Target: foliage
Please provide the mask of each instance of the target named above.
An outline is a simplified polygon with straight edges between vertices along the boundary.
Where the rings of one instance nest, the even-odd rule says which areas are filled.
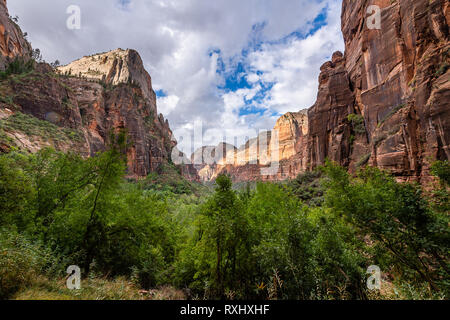
[[[32,60],[26,61],[21,58],[18,57],[10,63],[4,71],[0,71],[0,80],[3,80],[7,78],[11,75],[17,74],[22,74],[27,73],[33,70],[34,66],[34,61]]]
[[[124,132],[110,137],[112,142],[107,151],[87,159],[70,152],[65,154],[47,148],[33,155],[15,151],[0,156],[0,299],[126,299],[186,297],[178,288],[186,289],[189,298],[240,299],[349,299],[448,298],[449,200],[447,184],[448,162],[433,163],[432,172],[444,182],[438,189],[424,193],[418,185],[397,182],[387,173],[371,167],[360,169],[353,177],[343,168],[329,162],[321,170],[303,174],[286,184],[257,183],[255,187],[234,188],[229,177],[224,175],[217,177],[214,192],[209,193],[182,179],[177,168],[170,165],[143,181],[125,180],[127,140]],[[387,287],[393,288],[387,293],[368,293],[364,275],[368,266],[374,264],[381,267]],[[74,264],[82,267],[83,289],[77,293],[64,288],[65,268]],[[143,297],[137,293],[138,289],[150,290]]]
[[[435,176],[439,178],[443,186],[449,186],[450,184],[450,166],[449,162],[447,160],[443,161],[437,161],[432,164],[431,169],[431,173]]]
[[[158,171],[154,173],[149,174],[145,180],[141,184],[145,190],[151,190],[160,192],[163,194],[172,194],[170,193],[179,194],[201,194],[205,188],[198,184],[189,181],[184,178],[181,174],[181,169],[173,164],[162,164]]]
[[[333,209],[335,215],[344,217],[348,222],[356,227],[361,235],[366,235],[376,242],[377,249],[389,254],[392,265],[388,266],[384,257],[378,256],[379,261],[373,261],[382,266],[392,268],[392,272],[398,274],[413,284],[427,282],[431,290],[448,292],[449,286],[449,266],[448,256],[450,239],[448,214],[442,214],[431,210],[419,186],[411,184],[399,184],[388,174],[375,168],[367,168],[360,170],[355,178],[351,177],[344,169],[328,162],[324,169],[329,178],[327,185],[326,204]]]
[[[20,112],[18,112],[4,119],[0,119],[0,130],[10,132],[19,131],[30,137],[37,136],[47,140],[50,140],[54,142],[64,142],[68,143],[72,141],[78,142],[82,141],[83,137],[81,133],[72,129],[66,128],[61,128],[55,125],[50,122],[38,119]]]
[[[362,115],[356,114],[349,114],[348,117],[348,121],[351,122],[354,131],[358,134],[365,134],[366,132],[364,117]]]
[[[50,252],[37,243],[32,243],[25,237],[13,231],[9,231],[5,229],[0,229],[0,299],[5,299],[9,298],[18,291],[23,288],[32,285],[37,274],[45,273],[45,269],[48,264],[52,262],[52,257]]]
[[[292,190],[295,196],[296,196],[301,200],[305,202],[309,205],[315,206],[319,206],[322,204],[323,200],[324,189],[321,185],[321,179],[322,175],[321,171],[317,170],[317,171],[303,173],[298,175],[296,179],[292,180],[288,185]]]

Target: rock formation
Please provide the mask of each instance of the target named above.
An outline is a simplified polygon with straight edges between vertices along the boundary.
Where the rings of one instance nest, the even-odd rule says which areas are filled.
[[[361,148],[356,147],[351,154],[351,165],[370,155],[369,164],[391,171],[401,180],[413,180],[425,182],[429,179],[429,166],[432,161],[450,159],[450,127],[450,73],[449,66],[450,60],[449,27],[450,15],[449,2],[444,0],[406,0],[396,1],[382,0],[369,2],[344,0],[342,12],[342,27],[346,49],[346,69],[355,101],[355,113],[363,115],[366,134],[356,138],[355,143],[368,145],[367,155],[361,154]],[[382,9],[381,22],[381,29],[369,29],[364,25],[367,9],[370,4],[378,5]]]
[[[258,137],[248,140],[245,144],[238,148],[224,143],[219,144],[217,147],[204,147],[199,149],[192,155],[191,160],[195,163],[202,181],[207,181],[214,180],[220,173],[227,173],[236,181],[277,181],[295,178],[298,174],[306,169],[307,152],[306,147],[308,128],[308,118],[306,110],[294,113],[287,113],[280,118],[271,132],[261,132]],[[270,174],[264,174],[264,168],[269,168],[275,164],[278,169],[274,172]]]
[[[150,75],[145,71],[141,58],[135,50],[117,50],[80,59],[65,67],[61,67],[58,74],[48,64],[42,63],[36,64],[34,70],[18,75],[12,75],[8,78],[0,81],[0,149],[6,152],[11,145],[34,152],[45,146],[51,146],[63,151],[74,150],[85,156],[92,156],[106,148],[110,138],[110,133],[125,130],[129,137],[130,146],[128,152],[128,176],[133,177],[145,177],[151,172],[155,172],[163,164],[169,162],[172,149],[176,144],[174,140],[167,120],[161,115],[157,115],[156,97],[152,88]],[[25,40],[19,27],[10,20],[4,2],[0,4],[0,66],[5,66],[15,58],[28,55],[31,49]],[[198,179],[189,168],[182,168],[194,179]]]
[[[84,57],[69,64],[58,68],[58,70],[61,74],[72,75],[82,78],[98,80],[106,84],[117,85],[122,83],[137,84],[142,90],[143,96],[151,102],[152,106],[155,107],[153,111],[156,112],[156,96],[152,88],[151,78],[145,69],[140,55],[134,50],[129,50],[118,49],[108,52]]]
[[[292,119],[292,114],[288,113],[279,120],[275,129],[279,130],[280,160],[279,173],[271,177],[262,176],[259,172],[259,165],[244,162],[216,168],[230,174],[236,180],[277,180],[290,178],[306,170],[311,170],[324,163],[326,157],[352,170],[367,164],[391,171],[400,181],[418,181],[425,184],[430,181],[429,167],[433,161],[450,159],[450,48],[449,41],[450,3],[444,0],[372,0],[344,0],[342,6],[342,27],[345,43],[345,55],[339,52],[334,53],[331,61],[325,63],[321,68],[317,101],[307,112],[307,118],[296,123]],[[371,4],[381,7],[381,29],[372,29],[367,27],[368,8]],[[208,174],[214,178],[218,172]],[[302,133],[298,131],[297,127],[302,127]]]
[[[238,148],[225,144],[214,147],[204,147],[196,151],[191,158],[193,164],[182,167],[183,173],[192,180],[213,180],[221,173],[229,173],[235,181],[268,180],[285,180],[322,165],[327,158],[349,168],[351,172],[366,164],[389,170],[401,181],[418,181],[425,184],[432,180],[429,173],[430,164],[436,160],[450,159],[450,50],[449,39],[450,3],[444,0],[342,0],[342,28],[345,44],[345,54],[337,52],[321,68],[317,101],[308,111],[288,113],[280,118],[271,132],[262,134]],[[156,100],[150,76],[145,70],[141,59],[136,51],[120,49],[83,58],[58,69],[58,75],[47,64],[38,64],[33,72],[0,81],[0,152],[4,152],[11,143],[32,151],[51,144],[61,150],[77,150],[88,157],[103,149],[108,142],[108,132],[127,129],[132,142],[128,157],[129,175],[142,178],[170,160],[170,153],[175,144],[167,121],[157,113]],[[17,57],[27,59],[31,54],[31,48],[19,28],[9,17],[4,0],[0,0],[0,71]],[[381,7],[381,29],[374,29],[368,27],[370,4]],[[32,122],[32,130],[28,130],[19,111],[45,122]],[[54,138],[43,139],[40,133],[50,123]],[[265,174],[260,170],[272,166],[277,159],[277,171],[273,174]],[[205,161],[197,161],[205,155],[209,155]]]
[[[15,22],[10,19],[6,3],[6,0],[0,0],[0,71],[5,69],[8,64],[16,58],[20,57],[27,60],[31,57],[31,46],[26,40],[19,26]]]

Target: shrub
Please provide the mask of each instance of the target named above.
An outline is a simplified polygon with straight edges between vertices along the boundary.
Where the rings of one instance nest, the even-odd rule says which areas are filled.
[[[322,173],[319,171],[315,171],[313,172],[309,172],[303,173],[298,175],[296,179],[292,180],[288,185],[292,190],[293,193],[300,199],[306,203],[310,205],[316,206],[320,206],[323,201],[323,196],[324,190],[321,185],[321,179]]]
[[[11,62],[8,66],[5,71],[0,71],[0,80],[3,80],[14,74],[21,74],[29,72],[33,70],[34,66],[34,61],[32,60],[25,62],[23,58],[17,58]]]
[[[432,164],[431,169],[431,173],[435,176],[439,178],[443,186],[448,185],[450,185],[450,166],[449,162],[447,160],[443,161],[437,161]]]
[[[358,114],[349,114],[347,118],[351,122],[354,132],[358,134],[362,134],[366,133],[365,122],[363,116]]]
[[[45,272],[45,268],[53,259],[49,251],[38,244],[33,243],[23,236],[15,232],[4,229],[0,230],[0,299],[7,299],[24,287],[32,285],[37,275]]]
[[[419,186],[405,183],[401,184],[396,182],[392,176],[376,168],[368,167],[360,170],[356,177],[352,177],[342,168],[328,162],[324,169],[329,178],[327,182],[326,205],[331,208],[335,215],[345,217],[347,221],[356,227],[362,237],[367,236],[374,241],[380,252],[389,253],[389,263],[385,264],[386,260],[374,258],[374,262],[382,264],[386,268],[394,268],[403,280],[407,281],[412,285],[421,286],[425,281],[432,291],[443,291],[448,295],[449,285],[448,281],[450,268],[447,257],[450,247],[449,218],[448,214],[442,214],[432,211]]]

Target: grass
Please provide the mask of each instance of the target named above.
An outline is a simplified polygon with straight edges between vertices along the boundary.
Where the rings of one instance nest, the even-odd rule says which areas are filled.
[[[139,294],[139,289],[130,282],[123,278],[117,278],[113,280],[101,279],[87,279],[81,281],[81,289],[77,290],[69,290],[66,286],[65,279],[53,280],[49,280],[43,277],[39,277],[34,284],[34,285],[16,294],[13,298],[15,300],[142,300],[143,296]]]
[[[385,122],[389,119],[395,114],[406,106],[406,104],[400,104],[395,107],[385,116],[382,119],[378,125],[379,128],[384,122]]]
[[[108,300],[174,300],[182,300],[186,299],[185,293],[170,286],[166,286],[148,291],[142,290],[132,282],[124,277],[119,277],[114,279],[98,278],[81,279],[81,288],[78,290],[69,290],[66,286],[65,279],[50,280],[42,276],[36,278],[35,283],[31,286],[15,294],[11,299],[16,300]]]
[[[366,165],[368,162],[371,156],[371,153],[370,153],[368,154],[367,154],[361,157],[357,163],[356,162],[356,167],[358,168]]]
[[[79,132],[72,129],[64,128],[59,127],[47,121],[40,120],[32,116],[18,112],[7,118],[0,120],[0,130],[3,132],[21,132],[29,136],[36,136],[43,137],[46,141],[51,140],[55,141],[68,142],[72,141],[79,142],[83,141],[83,135]]]

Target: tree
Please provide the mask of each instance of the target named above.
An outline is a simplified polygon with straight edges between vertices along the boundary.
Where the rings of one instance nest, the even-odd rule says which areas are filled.
[[[31,181],[24,170],[20,166],[20,164],[28,165],[28,157],[13,152],[12,154],[0,155],[0,226],[9,226],[16,225],[23,231],[31,217],[28,211],[31,203],[34,197],[34,190]]]
[[[41,52],[39,48],[37,48],[32,50],[32,59],[39,63],[43,61],[43,58]]]
[[[55,69],[59,67],[60,65],[60,61],[58,60],[56,60],[52,63],[50,63],[51,67]]]
[[[433,291],[448,290],[449,266],[448,257],[450,238],[448,214],[444,215],[432,211],[419,185],[405,183],[401,184],[396,182],[390,175],[376,168],[369,167],[360,170],[353,179],[344,169],[328,161],[323,169],[329,179],[327,183],[326,204],[336,215],[344,217],[347,221],[359,229],[360,235],[366,235],[376,242],[377,246],[390,253],[390,257],[394,263],[393,267],[406,279],[418,283],[426,281]]]
[[[204,273],[210,275],[209,282],[211,285],[210,289],[212,297],[224,298],[227,291],[236,289],[241,279],[240,261],[242,256],[246,250],[247,226],[247,222],[244,215],[241,202],[232,188],[232,183],[230,178],[225,175],[220,175],[216,180],[216,186],[215,193],[206,203],[202,209],[202,214],[200,218],[199,241],[196,245],[204,250],[200,259],[207,259],[201,264],[207,268]]]
[[[84,252],[84,261],[83,265],[86,276],[89,272],[90,266],[97,252],[97,250],[102,241],[105,241],[105,227],[101,217],[100,212],[105,210],[108,206],[108,198],[118,187],[124,175],[126,167],[126,158],[127,140],[125,132],[121,132],[117,135],[111,134],[111,143],[109,150],[96,157],[91,158],[92,164],[96,173],[95,178],[91,181],[92,189],[87,199],[87,203],[89,210],[89,216],[82,242],[82,248]]]

